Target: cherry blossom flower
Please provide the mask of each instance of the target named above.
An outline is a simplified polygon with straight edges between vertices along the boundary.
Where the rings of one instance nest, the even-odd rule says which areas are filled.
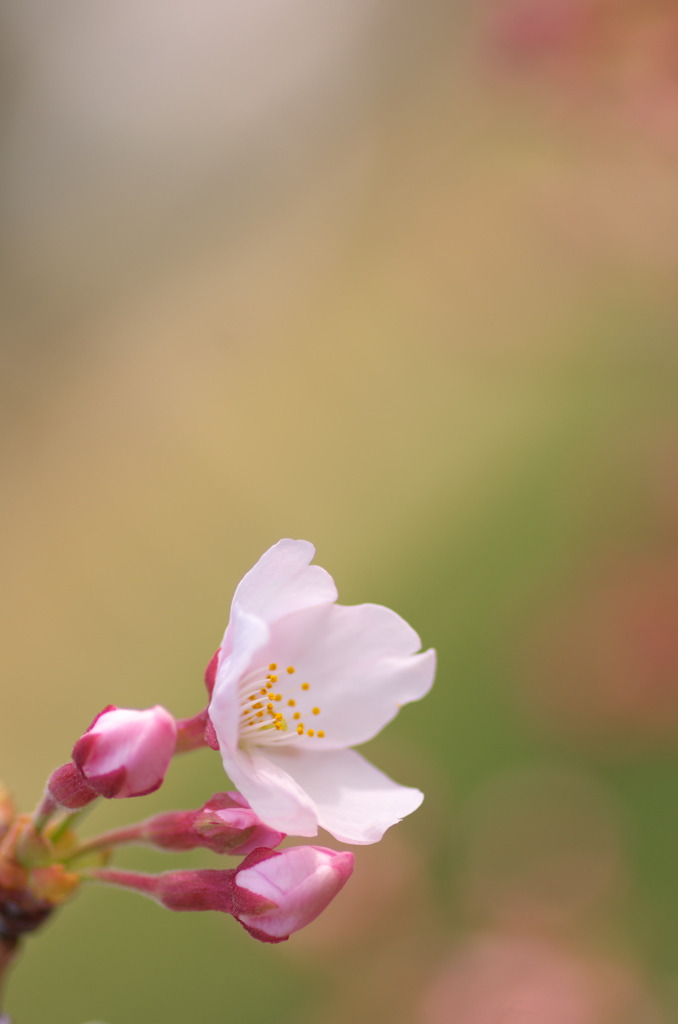
[[[232,604],[231,615],[218,658],[209,713],[227,774],[265,823],[289,834],[314,837],[321,826],[343,842],[362,844],[378,841],[386,829],[421,805],[422,792],[398,785],[349,748],[373,738],[407,703],[422,698],[432,686],[435,669],[435,651],[416,654],[422,644],[416,632],[396,613],[380,605],[339,606],[334,581],[324,569],[310,564],[316,550],[309,542],[284,539],[268,550],[238,585]]]

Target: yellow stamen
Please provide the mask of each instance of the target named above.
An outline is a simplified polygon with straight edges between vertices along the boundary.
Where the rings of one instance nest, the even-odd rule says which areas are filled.
[[[303,723],[300,723],[297,727],[297,732],[299,735],[303,735],[304,729]]]
[[[315,706],[312,710],[312,712],[315,716],[316,715],[320,714],[320,708],[316,707]]]
[[[269,670],[271,671],[275,671],[277,667],[277,664],[275,663],[271,663],[269,666]]]
[[[293,666],[289,666],[286,671],[287,671],[288,674],[292,674],[295,672],[295,668]]]
[[[319,730],[317,734],[318,738],[324,738],[325,734],[324,731],[320,730]]]
[[[307,734],[309,737],[313,737],[314,735],[314,731],[313,729],[309,729],[307,730]]]
[[[301,716],[299,712],[295,712],[293,716],[294,719],[296,720],[300,719]]]
[[[296,701],[293,699],[289,699],[288,702],[288,706],[293,707],[296,705]]]
[[[278,681],[278,677],[275,675],[270,675],[269,678],[271,683],[274,683]]]
[[[301,684],[301,688],[306,691],[310,688],[310,684],[307,682],[305,682]]]

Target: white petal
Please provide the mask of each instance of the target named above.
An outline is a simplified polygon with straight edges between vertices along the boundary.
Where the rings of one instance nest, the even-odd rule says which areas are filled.
[[[257,751],[229,750],[222,748],[222,757],[226,772],[239,791],[248,801],[251,807],[266,825],[285,833],[301,836],[316,836],[318,829],[318,815],[313,801],[285,769]]]
[[[261,656],[282,665],[293,665],[296,672],[290,677],[283,673],[278,687],[286,698],[292,697],[305,725],[324,732],[324,739],[303,737],[297,741],[307,747],[321,743],[329,750],[360,744],[374,737],[398,712],[401,706],[424,696],[431,687],[435,672],[435,651],[415,654],[420,645],[419,636],[402,618],[388,608],[370,604],[347,607],[333,604],[301,611],[278,622],[272,627],[270,643]],[[308,691],[302,692],[301,682],[309,682]],[[320,708],[320,714],[312,715],[313,707]]]
[[[398,785],[353,750],[331,751],[324,753],[307,753],[295,747],[283,747],[272,752],[270,759],[296,781],[312,800],[317,808],[319,824],[339,840],[350,844],[371,844],[381,839],[386,829],[417,809],[423,800],[423,794],[418,790]]]
[[[269,628],[263,620],[244,611],[234,602],[228,630],[229,644],[223,646],[220,652],[214,687],[209,709],[210,718],[217,734],[222,750],[226,747],[230,749],[237,747],[240,716],[239,683],[249,668],[255,655],[265,647],[269,640],[270,633]]]
[[[337,600],[337,590],[331,576],[318,565],[309,565],[315,554],[315,548],[311,543],[301,540],[283,539],[266,551],[252,569],[246,574],[237,587],[234,599],[244,611],[256,615],[270,623],[283,616],[302,609]]]

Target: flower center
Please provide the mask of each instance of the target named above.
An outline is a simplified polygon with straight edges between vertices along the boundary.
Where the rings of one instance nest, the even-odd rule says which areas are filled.
[[[253,744],[288,743],[297,741],[304,736],[322,739],[325,735],[324,730],[308,727],[308,723],[321,713],[321,709],[311,704],[312,697],[307,696],[312,686],[309,682],[296,682],[297,671],[292,664],[279,672],[277,663],[273,662],[268,665],[268,672],[262,667],[252,671],[241,681],[239,689],[240,706],[239,729],[241,744]]]

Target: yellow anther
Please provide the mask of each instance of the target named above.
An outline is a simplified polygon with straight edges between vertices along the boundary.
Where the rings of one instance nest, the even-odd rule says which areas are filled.
[[[267,705],[267,709],[269,712],[273,711],[273,705],[272,703],[268,703]]]
[[[301,684],[301,686],[302,690],[306,691],[310,688],[310,684],[307,682],[305,682]]]
[[[304,731],[304,727],[303,723],[300,723],[297,727],[297,732],[299,735],[303,735]]]
[[[253,709],[257,710],[262,708],[263,706],[262,702],[258,702],[253,705]]]
[[[286,671],[287,671],[288,674],[292,674],[295,672],[295,668],[292,666],[288,666]]]
[[[256,717],[258,718],[262,718],[264,715],[264,711],[258,711]]]
[[[269,681],[266,685],[267,689],[268,689],[272,688],[273,684],[273,683]]]
[[[320,708],[316,707],[315,706],[312,710],[312,712],[315,716],[316,715],[320,714]]]
[[[299,712],[295,712],[293,716],[294,719],[296,720],[300,719],[301,716]]]
[[[307,730],[307,734],[309,737],[313,737],[314,735],[314,731],[312,728]]]
[[[320,730],[319,730],[317,734],[318,738],[324,738],[325,734],[324,731]]]
[[[281,701],[282,699],[282,694],[276,694],[274,698],[277,701]]]
[[[270,675],[269,678],[271,683],[274,683],[278,681],[278,677],[275,675]]]
[[[277,667],[277,664],[275,663],[271,663],[269,666],[269,670],[271,671],[275,671]]]
[[[256,694],[251,694],[249,698],[247,699],[252,700],[256,700]]]
[[[288,706],[293,707],[296,705],[296,701],[293,699],[289,699],[288,702]]]
[[[275,719],[279,721],[283,719],[283,714],[281,713],[276,713],[274,716]]]
[[[259,692],[259,693],[261,696],[265,696],[267,695],[267,691],[266,688],[262,688]]]

